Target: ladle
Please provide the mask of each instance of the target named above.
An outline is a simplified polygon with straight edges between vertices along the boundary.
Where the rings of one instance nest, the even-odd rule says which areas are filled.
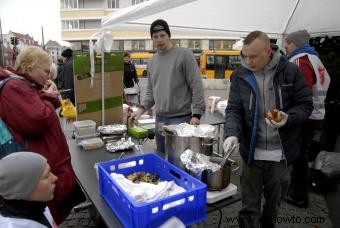
[[[236,148],[236,145],[233,145],[229,152],[227,154],[220,163],[220,167],[223,168],[226,162],[230,156]]]

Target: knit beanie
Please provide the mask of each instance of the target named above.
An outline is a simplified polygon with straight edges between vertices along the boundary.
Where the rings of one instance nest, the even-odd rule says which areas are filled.
[[[0,160],[0,194],[4,199],[13,200],[13,199],[20,200],[24,200],[28,199],[36,187],[42,175],[47,161],[44,157],[39,154],[31,152],[18,152],[10,154]]]
[[[307,31],[308,30],[298,30],[300,31],[293,32],[287,35],[286,39],[288,42],[292,42],[298,47],[300,47],[304,45],[309,44],[310,35],[309,34]]]
[[[171,35],[169,27],[166,21],[161,19],[157,19],[159,20],[155,20],[151,25],[150,29],[150,33],[151,37],[154,32],[162,31],[162,30],[166,32],[170,38],[171,36]]]
[[[61,56],[66,57],[64,58],[68,58],[72,57],[73,53],[72,49],[68,48],[69,49],[65,49],[61,54]]]

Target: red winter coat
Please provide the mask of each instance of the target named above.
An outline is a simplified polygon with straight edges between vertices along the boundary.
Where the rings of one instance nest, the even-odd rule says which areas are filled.
[[[38,153],[46,157],[53,173],[58,177],[53,199],[48,205],[57,224],[60,224],[66,217],[74,206],[84,200],[84,196],[76,180],[76,177],[71,164],[71,158],[66,139],[62,129],[55,109],[61,105],[58,99],[55,95],[43,93],[41,85],[35,84],[31,76],[18,74],[26,79],[20,80],[9,80],[0,93],[0,114],[1,118],[6,124],[8,128],[16,140],[24,146],[25,138],[29,145],[26,150]],[[7,72],[0,69],[0,81],[8,76]],[[8,69],[14,72],[12,69]]]

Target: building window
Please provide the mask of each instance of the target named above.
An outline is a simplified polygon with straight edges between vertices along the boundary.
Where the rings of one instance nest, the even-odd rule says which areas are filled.
[[[119,0],[107,0],[108,5],[106,6],[109,8],[119,8]]]
[[[188,43],[188,48],[193,49],[200,49],[201,45],[201,40],[189,40]]]
[[[209,49],[212,50],[231,50],[232,48],[232,46],[235,42],[235,40],[210,40],[209,43]]]
[[[143,50],[144,52],[145,48],[145,40],[132,40],[132,50]]]
[[[149,0],[132,0],[132,5],[134,5],[144,2]]]
[[[100,28],[101,24],[101,20],[97,19],[93,19],[95,20],[79,20],[79,29],[96,29]]]
[[[78,0],[61,0],[61,9],[67,9],[78,8]]]
[[[65,30],[79,29],[79,21],[77,20],[62,20],[62,29]]]
[[[171,39],[172,42],[175,46],[180,47],[180,39]]]
[[[114,39],[113,44],[111,49],[117,51],[123,51],[124,49],[124,40],[115,40]]]

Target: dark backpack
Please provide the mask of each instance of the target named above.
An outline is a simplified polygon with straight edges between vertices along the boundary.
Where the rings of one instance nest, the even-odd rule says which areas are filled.
[[[25,145],[23,146],[18,143],[8,129],[4,121],[0,118],[0,159],[6,156],[11,153],[21,151],[27,148],[27,143],[25,139]],[[8,81],[13,80],[21,80],[21,77],[17,76],[11,76],[1,80],[0,81],[0,91],[1,93],[2,89]]]

